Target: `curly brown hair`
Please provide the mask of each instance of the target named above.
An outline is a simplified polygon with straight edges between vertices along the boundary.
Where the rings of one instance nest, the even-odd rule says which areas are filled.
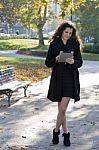
[[[52,36],[50,41],[51,41],[57,38],[62,36],[63,31],[67,28],[72,28],[73,30],[71,38],[73,38],[78,41],[80,42],[80,38],[77,33],[76,30],[75,26],[74,25],[71,21],[67,21],[65,22],[64,22],[57,28],[55,32]]]

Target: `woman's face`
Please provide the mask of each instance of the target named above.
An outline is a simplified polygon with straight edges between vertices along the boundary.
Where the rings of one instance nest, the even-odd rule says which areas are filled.
[[[63,31],[62,36],[61,38],[65,41],[66,40],[67,41],[72,35],[73,29],[68,27]]]

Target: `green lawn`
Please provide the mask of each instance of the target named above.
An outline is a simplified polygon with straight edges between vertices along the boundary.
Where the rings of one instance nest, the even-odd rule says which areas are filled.
[[[0,57],[0,68],[4,68],[2,67],[6,65],[6,66],[10,66],[21,67],[19,66],[23,67],[21,66],[26,67],[28,65],[32,66],[30,67],[39,66],[44,66],[44,60],[33,59],[21,58],[7,57]]]
[[[0,40],[0,50],[7,49],[7,50],[10,49],[15,49],[13,50],[18,49],[22,49],[33,48],[37,49],[38,45],[38,40],[36,39],[8,39],[6,40]],[[45,42],[45,45],[48,45],[48,40],[43,41]]]
[[[82,53],[82,56],[84,60],[95,61],[99,61],[99,54],[89,53]]]

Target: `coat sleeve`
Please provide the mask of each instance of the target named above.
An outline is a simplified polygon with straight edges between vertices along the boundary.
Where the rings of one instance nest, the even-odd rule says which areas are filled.
[[[80,50],[80,44],[78,42],[76,46],[77,46],[76,52],[74,58],[74,65],[78,68],[80,68],[82,66],[83,62]]]
[[[45,65],[48,67],[54,67],[56,64],[56,56],[54,54],[54,44],[52,43],[51,42],[48,50],[47,56],[45,60]]]

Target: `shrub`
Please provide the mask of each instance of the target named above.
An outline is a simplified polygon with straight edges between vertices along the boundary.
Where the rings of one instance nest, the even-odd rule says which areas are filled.
[[[97,44],[84,44],[83,47],[83,52],[92,53],[94,53],[99,54],[99,43],[95,43]]]

